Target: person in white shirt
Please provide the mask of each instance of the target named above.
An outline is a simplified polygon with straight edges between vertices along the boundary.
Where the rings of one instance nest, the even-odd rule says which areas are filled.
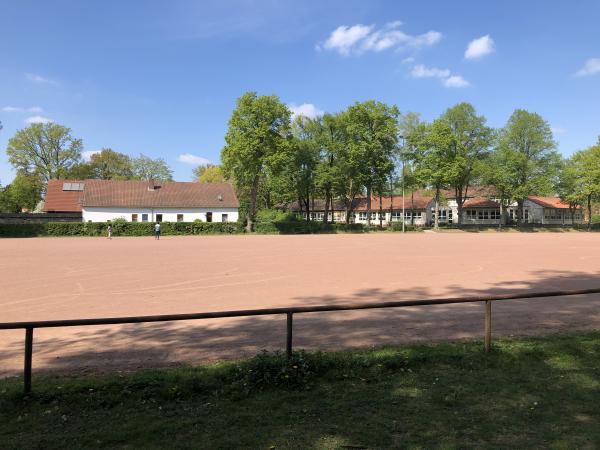
[[[158,240],[160,239],[161,229],[160,223],[157,222],[154,227],[155,235],[155,239]]]

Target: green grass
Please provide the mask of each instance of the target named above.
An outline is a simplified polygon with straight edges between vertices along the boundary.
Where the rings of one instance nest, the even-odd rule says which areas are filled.
[[[411,449],[508,448],[600,449],[600,332],[570,335],[496,341],[492,354],[483,355],[481,342],[407,346],[334,353],[297,353],[289,364],[282,355],[263,355],[241,362],[109,376],[71,378],[34,375],[33,394],[23,398],[21,379],[0,379],[0,448],[127,448],[288,449],[407,448]]]

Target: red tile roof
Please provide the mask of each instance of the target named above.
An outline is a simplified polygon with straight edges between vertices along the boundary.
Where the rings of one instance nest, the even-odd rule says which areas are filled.
[[[483,208],[498,209],[500,208],[500,204],[496,202],[486,198],[482,197],[473,197],[475,198],[470,198],[463,203],[463,208]]]
[[[86,180],[83,199],[83,207],[154,207],[191,208],[198,207],[211,208],[215,207],[232,208],[239,208],[239,203],[233,187],[230,183],[167,182],[157,182],[155,190],[150,188],[151,183],[143,181],[91,180]]]
[[[64,183],[79,183],[82,181],[74,180],[49,180],[44,205],[44,212],[82,212],[82,207],[81,200],[83,195],[82,191],[63,190]]]
[[[533,202],[541,206],[546,208],[561,209],[569,209],[569,204],[558,197],[547,197],[533,196],[529,196],[528,199]],[[576,209],[581,209],[581,206],[577,206]]]

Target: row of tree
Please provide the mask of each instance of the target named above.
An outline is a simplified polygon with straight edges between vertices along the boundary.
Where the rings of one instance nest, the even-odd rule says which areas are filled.
[[[435,192],[435,226],[437,226],[441,191],[447,189],[453,191],[458,204],[458,224],[462,218],[462,210],[470,188],[475,185],[488,184],[495,186],[502,205],[518,202],[518,221],[523,221],[523,203],[529,195],[552,195],[557,193],[574,207],[586,204],[591,218],[591,203],[600,197],[600,144],[577,153],[565,161],[557,151],[550,126],[540,115],[524,110],[515,110],[502,129],[494,129],[486,125],[486,117],[478,114],[472,105],[464,102],[450,108],[431,123],[422,122],[416,113],[400,114],[398,107],[375,101],[357,102],[341,112],[314,118],[299,116],[293,120],[289,109],[275,96],[262,96],[249,92],[240,97],[230,119],[221,158],[220,174],[235,182],[247,216],[247,229],[252,229],[257,209],[297,201],[309,220],[315,199],[324,199],[325,222],[336,200],[345,206],[347,221],[351,216],[354,200],[359,195],[367,195],[367,218],[371,217],[371,196],[395,195],[400,178],[409,190],[428,187]]]
[[[33,210],[42,197],[49,179],[90,179],[139,180],[154,179],[167,181],[172,180],[172,171],[162,158],[153,159],[143,155],[134,158],[107,148],[92,154],[88,161],[84,161],[82,157],[83,144],[81,139],[73,137],[70,129],[55,123],[34,124],[17,132],[9,141],[6,151],[9,161],[17,172],[13,181],[4,188],[0,187],[0,211],[19,212],[24,209]]]

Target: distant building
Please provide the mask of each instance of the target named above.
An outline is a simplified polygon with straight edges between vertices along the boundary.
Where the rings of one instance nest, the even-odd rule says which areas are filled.
[[[239,203],[233,187],[230,183],[165,182],[147,181],[84,180],[49,180],[44,209],[45,212],[81,212],[83,221],[102,222],[117,219],[123,219],[133,222],[191,222],[197,220],[205,222],[237,222],[239,215]]]
[[[517,203],[512,203],[501,208],[496,190],[493,186],[473,186],[468,189],[462,208],[462,225],[491,225],[517,223]],[[572,207],[557,197],[548,197],[530,196],[524,201],[523,214],[525,223],[545,225],[567,225],[583,223],[584,217],[581,207]],[[413,194],[404,196],[404,223],[421,226],[432,225],[434,221],[435,211],[434,193],[430,190],[417,190]],[[393,222],[402,221],[402,196],[384,196],[380,207],[379,197],[371,197],[371,224],[377,224],[381,221],[386,226]],[[458,205],[455,193],[449,190],[441,190],[438,218],[440,224],[458,224]],[[359,223],[367,223],[367,197],[358,197],[353,200],[350,222]],[[333,211],[328,211],[328,221],[345,222],[346,209],[342,203],[334,200]],[[322,221],[324,214],[324,200],[316,199],[310,203],[310,219]],[[306,219],[306,209],[295,202],[286,209],[300,214]]]

